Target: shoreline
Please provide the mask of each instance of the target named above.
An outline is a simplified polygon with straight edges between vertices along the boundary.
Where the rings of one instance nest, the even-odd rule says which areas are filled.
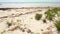
[[[20,7],[22,6],[18,7],[20,6],[16,7],[0,7],[0,9],[3,8],[14,9],[22,9],[26,8],[24,9],[31,8],[60,8],[60,6],[48,6],[44,7],[38,6],[31,6],[25,7],[27,6]]]

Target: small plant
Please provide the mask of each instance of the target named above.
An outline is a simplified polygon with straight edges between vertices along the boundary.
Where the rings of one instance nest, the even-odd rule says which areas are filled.
[[[5,30],[4,30],[0,33],[3,34],[7,31]]]
[[[7,25],[10,26],[13,24],[7,21]]]
[[[42,16],[42,14],[36,14],[35,17],[36,20],[40,20]]]
[[[58,30],[60,30],[60,20],[58,21],[56,21],[55,25]]]
[[[21,22],[21,20],[17,20],[17,22]]]
[[[46,19],[43,19],[43,22],[46,23]]]

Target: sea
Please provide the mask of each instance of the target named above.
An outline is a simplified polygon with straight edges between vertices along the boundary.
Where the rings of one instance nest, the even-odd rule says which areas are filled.
[[[60,7],[60,2],[0,2],[0,8],[8,8],[8,7],[12,8],[13,6],[13,8],[18,7],[18,8],[23,7]]]

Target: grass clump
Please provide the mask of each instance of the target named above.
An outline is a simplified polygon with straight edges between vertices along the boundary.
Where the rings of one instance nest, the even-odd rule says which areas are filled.
[[[54,19],[52,18],[55,17],[56,13],[57,15],[59,10],[60,12],[60,8],[55,8],[50,10],[49,8],[45,13],[47,15],[46,18],[50,20]]]
[[[52,10],[48,9],[48,11],[44,13],[48,16],[46,16],[49,20],[53,20],[52,19],[55,15],[55,14]]]
[[[35,17],[36,20],[40,20],[42,16],[42,14],[36,14]]]
[[[46,23],[46,19],[43,19],[43,22]]]
[[[13,24],[7,21],[7,23],[5,23],[9,26],[8,27],[12,25]]]
[[[55,25],[58,30],[60,30],[60,20],[58,21],[56,21]]]

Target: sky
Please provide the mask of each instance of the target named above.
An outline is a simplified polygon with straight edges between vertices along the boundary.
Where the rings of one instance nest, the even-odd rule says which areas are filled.
[[[60,0],[0,0],[0,2],[60,2]]]

